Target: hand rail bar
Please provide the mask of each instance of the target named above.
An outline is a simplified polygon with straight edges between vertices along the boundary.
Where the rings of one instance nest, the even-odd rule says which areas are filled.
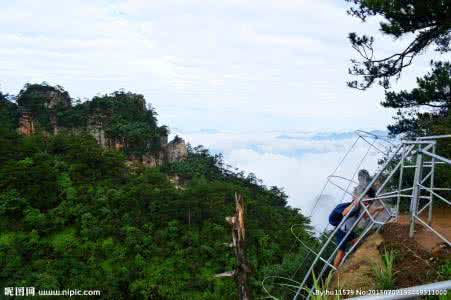
[[[414,215],[414,219],[415,218],[426,227],[434,233],[446,243],[447,243],[448,246],[451,246],[451,243],[443,236],[430,226],[420,218],[416,215]]]
[[[425,190],[430,192],[441,200],[448,204],[449,205],[451,205],[451,202],[447,200],[447,199],[436,193],[432,190],[431,189],[424,186],[420,184],[419,185],[420,187]]]
[[[423,150],[421,151],[424,155],[425,154],[431,157],[439,160],[446,163],[451,165],[451,160],[448,159],[436,154],[434,154],[428,151]]]

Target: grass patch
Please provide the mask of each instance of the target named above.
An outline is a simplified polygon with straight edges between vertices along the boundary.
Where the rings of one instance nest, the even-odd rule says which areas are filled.
[[[333,272],[330,272],[326,279],[322,281],[319,281],[316,277],[314,273],[312,274],[313,280],[313,291],[308,291],[310,296],[310,299],[314,300],[331,299],[337,299],[337,300],[341,299],[341,296],[337,294],[338,295],[332,295],[324,294],[328,291],[332,294],[335,290],[330,289],[333,276]]]
[[[384,249],[384,253],[382,256],[382,260],[380,265],[373,266],[373,272],[375,276],[376,289],[393,289],[395,286],[395,273],[393,269],[396,253],[394,250],[388,250]]]
[[[451,260],[446,260],[444,263],[439,265],[438,268],[438,280],[449,280],[451,277]]]

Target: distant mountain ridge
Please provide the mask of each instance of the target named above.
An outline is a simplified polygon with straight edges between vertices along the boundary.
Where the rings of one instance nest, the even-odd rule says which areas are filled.
[[[77,100],[74,105],[69,93],[60,86],[52,86],[45,84],[26,84],[17,97],[18,122],[17,126],[18,132],[24,135],[29,135],[39,132],[47,134],[58,134],[62,132],[79,133],[87,133],[93,136],[102,147],[111,148],[124,151],[130,160],[139,161],[150,167],[161,165],[166,162],[172,162],[182,160],[187,157],[187,148],[183,139],[177,136],[172,141],[168,142],[168,135],[169,131],[167,127],[157,125],[156,113],[152,107],[146,107],[146,102],[143,95],[122,91],[117,91],[109,95],[97,96],[91,100],[83,102]]]
[[[310,135],[306,134],[299,136],[286,134],[282,134],[276,137],[279,139],[294,140],[302,140],[306,139],[313,140],[339,140],[352,138],[356,136],[356,131],[345,131],[343,132],[318,132]],[[387,132],[382,130],[372,130],[367,132],[382,137],[387,137]]]

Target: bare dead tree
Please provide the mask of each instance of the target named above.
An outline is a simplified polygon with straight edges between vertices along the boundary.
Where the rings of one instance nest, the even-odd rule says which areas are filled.
[[[250,270],[245,253],[245,226],[244,205],[244,201],[241,195],[235,194],[235,204],[236,206],[234,215],[230,217],[226,217],[226,221],[232,226],[232,243],[228,245],[233,248],[237,263],[236,270],[230,271],[215,275],[215,277],[234,277],[238,290],[239,300],[250,300],[250,292],[247,283]]]

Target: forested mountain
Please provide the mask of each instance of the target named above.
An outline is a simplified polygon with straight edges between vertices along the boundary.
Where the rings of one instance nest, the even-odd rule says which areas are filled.
[[[235,193],[244,198],[246,252],[249,268],[249,289],[253,299],[269,298],[262,288],[262,279],[278,276],[290,284],[264,282],[270,293],[286,299],[310,267],[315,255],[308,255],[308,248],[317,249],[330,232],[314,235],[308,218],[287,204],[287,196],[279,187],[267,187],[252,173],[247,175],[226,165],[221,155],[211,153],[202,146],[187,145],[179,136],[168,142],[169,128],[158,123],[157,112],[141,94],[120,90],[81,101],[73,98],[63,87],[42,84],[28,84],[16,95],[0,94],[0,287],[34,287],[38,290],[101,290],[100,299],[238,299],[235,278],[214,276],[235,270],[237,263],[231,244],[231,227],[225,220],[235,212]],[[182,18],[162,10],[116,3],[103,7],[81,5],[74,16],[63,12],[55,3],[32,5],[28,1],[16,11],[9,5],[3,15],[16,16],[4,24],[5,82],[13,82],[22,77],[63,76],[67,80],[91,85],[93,80],[123,80],[127,84],[142,84],[157,79],[155,90],[163,89],[169,95],[189,94],[185,99],[201,103],[212,100],[204,97],[226,91],[221,100],[239,97],[245,85],[247,107],[262,105],[263,120],[284,115],[284,121],[293,120],[299,105],[291,107],[288,99],[306,99],[307,106],[320,100],[335,101],[326,93],[333,90],[339,103],[341,74],[330,84],[330,77],[321,78],[322,62],[327,61],[327,69],[341,68],[343,47],[331,36],[342,33],[326,29],[328,23],[347,26],[334,11],[343,6],[319,1],[305,1],[298,5],[308,13],[297,16],[294,5],[255,2],[240,6],[238,1],[212,8],[200,2],[181,6]],[[348,72],[352,77],[347,85],[364,91],[377,84],[385,88],[385,99],[378,99],[384,107],[397,110],[393,123],[387,127],[392,136],[411,139],[428,135],[451,134],[451,74],[451,1],[401,0],[345,0],[350,15],[361,20],[376,19],[379,23],[379,32],[395,41],[403,40],[401,47],[380,46],[371,34],[349,33],[350,46],[355,50]],[[395,266],[379,273],[393,279],[388,289],[398,288],[396,275],[435,272],[434,280],[450,279],[450,258],[443,263],[419,256],[394,230],[393,238],[404,252],[397,252]],[[426,53],[429,48],[437,51],[430,71],[417,79],[417,85],[406,90],[391,89],[404,71],[412,69],[417,57]],[[451,171],[440,164],[434,172],[434,185],[445,189],[451,187]],[[451,142],[445,138],[437,143],[437,154],[451,158]],[[414,177],[415,169],[411,168],[402,175],[408,179]],[[315,94],[302,89],[317,87],[326,90]],[[326,115],[313,113],[300,124]],[[408,264],[416,267],[405,272],[396,265]],[[151,18],[135,13],[141,10],[152,11]],[[362,105],[375,100],[362,93]],[[367,255],[361,255],[362,265],[371,266]],[[374,124],[372,115],[359,127]],[[296,240],[289,229],[296,223]],[[328,258],[334,245],[321,254]],[[386,248],[375,251],[386,258]],[[166,20],[162,27],[158,27],[157,18]],[[280,108],[268,110],[269,102]],[[313,275],[322,270],[312,266]],[[315,282],[312,275],[305,286]],[[224,44],[226,52],[216,52]],[[218,12],[230,13],[225,19]],[[166,87],[176,87],[176,92],[169,91]],[[339,108],[329,115],[341,114]],[[278,59],[290,53],[287,60]],[[63,29],[58,35],[55,26]]]
[[[130,161],[138,161],[144,163],[148,166],[154,166],[161,165],[166,162],[173,162],[185,158],[187,154],[186,146],[182,138],[176,137],[173,141],[168,142],[168,128],[157,124],[157,114],[150,104],[148,107],[143,95],[121,90],[109,94],[99,95],[83,102],[79,99],[73,100],[65,89],[60,86],[52,86],[44,82],[40,84],[26,84],[16,97],[17,106],[8,103],[9,108],[15,115],[14,121],[20,134],[29,135],[39,132],[45,135],[62,133],[77,134],[91,134],[102,147],[113,148],[122,151]]]
[[[186,159],[166,163],[150,169],[143,164],[129,164],[127,149],[101,146],[89,132],[81,131],[59,130],[58,134],[48,134],[52,123],[43,123],[50,126],[27,135],[18,133],[20,113],[16,104],[8,100],[6,95],[0,95],[0,286],[33,286],[40,289],[100,289],[104,299],[236,299],[236,287],[232,278],[214,278],[215,274],[235,269],[235,258],[232,250],[225,245],[231,242],[230,228],[224,218],[234,213],[234,192],[240,193],[245,200],[247,254],[251,267],[251,291],[254,296],[262,295],[261,282],[265,275],[281,271],[291,274],[304,254],[293,241],[289,228],[293,224],[305,224],[299,229],[307,243],[315,243],[309,232],[309,220],[297,210],[287,206],[287,195],[276,187],[266,187],[254,176],[232,171],[224,164],[220,155],[213,155],[201,146],[189,147]],[[146,122],[130,127],[126,117],[109,123],[111,134],[128,134],[141,129],[147,132]],[[65,109],[58,112],[67,122],[83,116],[84,104],[80,103],[69,118]],[[115,108],[125,115],[128,107],[115,98]],[[108,104],[109,98],[96,98],[91,101],[99,106]],[[41,118],[46,111],[30,110]],[[150,116],[158,129],[156,114]],[[25,98],[21,92],[18,104]],[[129,147],[128,151],[135,151],[140,148]]]

